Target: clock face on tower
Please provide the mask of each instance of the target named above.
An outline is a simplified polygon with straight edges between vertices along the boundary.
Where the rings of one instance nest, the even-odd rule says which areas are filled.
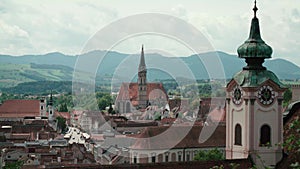
[[[267,85],[265,85],[261,87],[260,88],[258,92],[258,96],[260,103],[262,103],[264,105],[269,105],[273,103],[275,96],[275,92],[274,92],[272,87]]]
[[[241,89],[237,86],[233,89],[232,93],[233,99],[233,103],[239,105],[242,101],[242,93]]]

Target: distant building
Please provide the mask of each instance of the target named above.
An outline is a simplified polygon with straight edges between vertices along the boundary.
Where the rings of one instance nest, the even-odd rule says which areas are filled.
[[[2,103],[4,104],[0,105],[0,120],[3,121],[22,121],[27,118],[46,117],[46,109],[47,109],[46,105],[46,101],[44,99],[40,100],[8,100]]]
[[[53,101],[52,93],[51,93],[48,105],[45,97],[39,100],[7,100],[3,102],[4,103],[0,105],[0,121],[10,121],[12,122],[17,121],[21,122],[25,124],[30,124],[30,123],[35,121],[40,120],[47,122],[55,131],[57,127],[56,121],[56,117],[60,116],[66,119],[67,124],[70,124],[70,120],[71,118],[69,113],[67,112],[60,112],[56,111]]]
[[[139,109],[144,110],[147,106],[152,105],[156,105],[161,107],[166,105],[168,101],[168,97],[162,83],[148,83],[147,80],[147,72],[144,55],[144,50],[142,46],[142,48],[140,62],[138,70],[138,82],[136,83],[122,83],[117,97],[115,102],[115,106],[116,110],[120,113],[126,113],[133,112],[137,109]]]
[[[225,104],[226,99],[223,97],[212,97],[210,98],[201,98],[200,101],[200,105],[198,111],[198,119],[202,121],[206,121],[207,117],[208,119],[208,115],[211,111],[220,110],[224,110]]]
[[[292,94],[292,98],[290,102],[292,103],[300,100],[300,84],[292,84],[288,86],[291,88]]]
[[[147,127],[141,134],[136,136],[135,142],[130,148],[130,163],[150,163],[173,162],[192,161],[197,153],[201,150],[210,150],[216,148],[223,152],[225,157],[225,140],[226,126],[206,126],[206,130],[214,130],[211,136],[201,143],[199,139],[200,134],[204,127],[202,126],[160,126],[158,127]]]
[[[174,111],[172,112],[179,111],[187,111],[189,108],[189,100],[186,98],[171,98],[173,99],[169,99],[168,104],[169,107],[165,108],[168,109],[170,110],[168,111]]]
[[[79,116],[78,121],[80,127],[85,131],[89,133],[99,133],[101,130],[102,125],[107,121],[104,118],[104,114],[102,112],[98,111],[83,111],[81,115]]]

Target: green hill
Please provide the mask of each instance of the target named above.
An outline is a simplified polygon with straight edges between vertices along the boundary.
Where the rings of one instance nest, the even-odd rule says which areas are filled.
[[[73,69],[65,66],[59,65],[48,65],[26,64],[5,64],[1,63],[0,66],[0,88],[5,88],[15,86],[21,83],[27,82],[44,81],[71,81],[72,79]]]
[[[110,85],[112,77],[118,83],[132,81],[136,81],[137,70],[139,62],[139,54],[126,54],[110,51],[98,51],[98,50],[83,54],[74,56],[65,55],[57,52],[43,55],[30,55],[18,56],[0,55],[0,89],[17,86],[18,84],[28,82],[51,81],[73,81],[73,68],[80,72],[76,76],[88,77],[91,80],[96,80],[96,84],[101,84]],[[182,78],[193,79],[192,75],[189,77],[182,73],[183,68],[188,68],[196,79],[210,79],[205,66],[213,67],[213,70],[224,72],[225,78],[230,79],[236,72],[240,71],[245,64],[244,60],[232,55],[222,52],[211,52],[185,57],[167,57],[154,53],[147,53],[146,51],[145,56],[148,72],[148,80],[150,81]],[[299,79],[300,72],[300,68],[296,65],[284,59],[274,59],[272,60],[266,60],[265,65],[268,69],[272,71],[281,79]],[[98,70],[96,70],[96,79],[94,70],[88,70],[88,64],[82,67],[78,67],[78,63],[85,62],[95,64],[102,59],[102,62],[98,64]],[[214,67],[216,63],[203,64],[202,60],[208,60],[216,57],[221,62],[222,66],[220,67]]]

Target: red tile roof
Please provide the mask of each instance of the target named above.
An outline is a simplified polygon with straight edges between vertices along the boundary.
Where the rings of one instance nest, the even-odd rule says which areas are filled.
[[[116,101],[127,100],[131,100],[131,102],[133,106],[137,106],[138,104],[138,83],[122,83],[121,87],[120,88],[119,93],[116,99]],[[164,99],[168,100],[167,94],[164,88],[162,83],[147,83],[147,95],[149,100],[162,99]]]
[[[70,114],[69,112],[55,112],[55,117],[59,117],[58,116],[65,118],[66,120],[70,120],[71,115]]]
[[[201,143],[199,141],[199,136],[201,132],[204,127],[202,126],[173,126],[169,128],[169,126],[161,126],[157,127],[148,127],[136,138],[138,138],[135,143],[132,147],[132,149],[140,149],[144,150],[157,149],[155,150],[162,149],[168,149],[171,145],[175,145],[171,148],[193,148],[214,147],[225,147],[226,131],[226,126],[206,126],[204,135],[211,130],[215,130],[212,134],[205,142]],[[187,133],[181,140],[178,136],[183,133]]]
[[[28,116],[33,116],[35,117],[40,115],[39,107],[40,101],[38,100],[6,100],[0,107],[0,117],[9,117],[9,118],[13,117],[18,118],[22,118]]]

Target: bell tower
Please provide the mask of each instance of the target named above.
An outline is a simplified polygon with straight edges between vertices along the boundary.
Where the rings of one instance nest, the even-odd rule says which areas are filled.
[[[140,61],[140,62],[138,70],[138,102],[139,108],[146,108],[148,104],[147,91],[147,76],[146,78],[147,73],[145,61],[144,54],[144,49],[142,44],[141,54]]]
[[[53,121],[54,113],[53,99],[52,95],[52,91],[51,91],[49,103],[48,107],[48,111],[49,115],[48,113],[48,119],[49,121]]]
[[[260,34],[259,20],[256,15],[258,9],[255,1],[254,10],[254,16],[251,23],[250,33],[249,37],[237,50],[239,58],[244,58],[247,65],[240,72],[239,71],[227,85],[226,90],[226,147],[226,159],[237,159],[248,158],[249,155],[260,169],[264,166],[274,166],[282,159],[282,149],[278,143],[282,143],[283,135],[282,137],[283,128],[282,109],[283,93],[286,89],[275,74],[263,66],[264,60],[270,58],[272,53],[272,48],[263,41]]]
[[[40,115],[41,117],[45,117],[46,115],[46,99],[45,98],[41,98],[39,103],[40,109],[39,107]]]

